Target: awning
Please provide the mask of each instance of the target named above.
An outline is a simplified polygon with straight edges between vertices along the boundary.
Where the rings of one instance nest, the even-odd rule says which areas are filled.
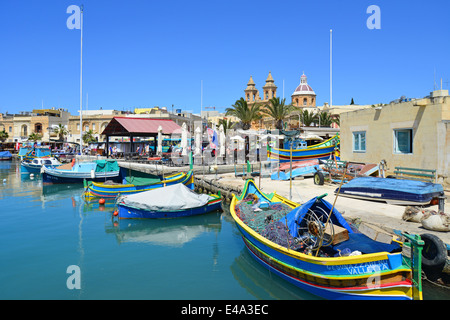
[[[181,127],[172,120],[168,119],[135,118],[129,117],[114,117],[106,127],[102,133],[102,135],[113,136],[154,136],[158,134],[158,129],[161,125],[162,130],[162,134],[169,135],[175,133],[181,133]]]

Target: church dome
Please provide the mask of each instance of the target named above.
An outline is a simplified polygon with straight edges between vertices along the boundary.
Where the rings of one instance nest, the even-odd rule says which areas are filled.
[[[301,77],[301,80],[299,86],[297,87],[292,95],[292,96],[301,95],[315,95],[315,93],[311,87],[307,83],[307,78],[305,74],[304,73]]]

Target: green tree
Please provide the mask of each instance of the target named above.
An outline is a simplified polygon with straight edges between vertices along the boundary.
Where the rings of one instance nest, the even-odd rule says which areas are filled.
[[[303,110],[301,113],[302,122],[304,126],[311,126],[312,123],[315,123],[317,116],[313,111]]]
[[[90,129],[83,134],[82,139],[84,143],[88,144],[96,141],[95,136],[94,138],[94,133],[92,129]]]
[[[226,116],[234,116],[240,119],[243,129],[246,130],[250,129],[252,122],[260,119],[261,117],[260,113],[261,109],[260,105],[255,103],[252,107],[249,106],[242,96],[240,99],[236,101],[232,107],[226,109]]]
[[[57,134],[59,138],[58,139],[59,141],[63,141],[65,140],[65,136],[69,133],[65,126],[61,124],[59,124],[57,128],[56,126],[53,130],[53,132]]]
[[[330,113],[325,111],[322,111],[317,114],[316,120],[322,128],[323,127],[330,127],[333,122],[331,117]]]
[[[226,135],[227,130],[232,128],[233,127],[235,123],[232,122],[231,119],[223,118],[224,119],[219,119],[218,124],[220,128],[220,125],[223,125],[224,132]]]
[[[34,133],[31,133],[28,137],[28,139],[35,142],[40,140],[42,139],[42,135],[38,133],[32,132]]]
[[[285,104],[285,99],[281,99],[278,97],[274,97],[269,100],[269,104],[265,105],[261,112],[265,114],[275,120],[275,128],[279,130],[283,130],[283,122],[292,112],[295,108],[294,106]]]
[[[7,138],[8,140],[9,134],[4,130],[2,131],[0,131],[0,141],[2,142],[6,141]]]

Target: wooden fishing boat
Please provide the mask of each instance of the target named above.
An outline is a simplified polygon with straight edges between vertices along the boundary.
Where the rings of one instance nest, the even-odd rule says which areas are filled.
[[[44,184],[65,183],[83,183],[83,180],[101,182],[101,181],[112,180],[118,182],[122,180],[119,175],[121,172],[116,160],[99,160],[88,162],[76,162],[74,159],[72,162],[58,167],[48,167],[44,166],[42,176]]]
[[[61,164],[56,158],[52,157],[41,157],[43,158],[38,158],[26,159],[22,160],[21,165],[21,172],[24,173],[31,173],[35,174],[35,173],[39,174],[40,173],[43,166],[46,166],[50,168],[58,166],[62,165]]]
[[[230,210],[246,246],[254,258],[273,273],[301,288],[320,297],[331,299],[422,299],[421,274],[421,251],[423,243],[419,236],[403,235],[407,241],[402,242],[382,243],[371,239],[350,226],[335,208],[320,196],[312,199],[301,206],[276,194],[265,194],[258,189],[252,180],[248,180],[241,195],[232,199]],[[330,218],[327,214],[332,211]]]
[[[318,144],[310,146],[306,148],[302,149],[292,149],[292,161],[299,161],[317,159],[326,159],[330,157],[335,151],[339,146],[339,136],[337,135]],[[289,162],[291,158],[291,149],[281,149],[268,147],[268,157],[271,159],[280,161],[280,163],[285,162]]]
[[[192,216],[212,212],[221,209],[221,197],[217,195],[198,194],[182,184],[177,184],[164,187],[119,198],[117,202],[118,206],[118,215],[119,219],[150,219],[173,218]]]
[[[84,185],[85,189],[84,196],[89,198],[90,197],[115,198],[120,195],[127,195],[151,190],[180,183],[191,189],[194,189],[194,182],[193,171],[191,170],[187,173],[179,173],[166,176],[164,179],[150,179],[149,183],[146,179],[141,182],[137,181],[133,183],[125,183],[125,184],[109,182],[105,182],[101,183],[92,181],[84,181]]]
[[[427,205],[433,200],[444,194],[443,185],[415,180],[376,177],[357,177],[342,186],[339,195],[367,200],[383,201],[390,204],[405,205]]]

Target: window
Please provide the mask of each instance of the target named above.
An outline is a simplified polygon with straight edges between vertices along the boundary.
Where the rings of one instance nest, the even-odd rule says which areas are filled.
[[[353,132],[353,152],[365,152],[366,150],[366,132],[364,131],[360,131],[362,132]]]
[[[92,130],[95,131],[95,123],[92,123]]]
[[[77,131],[80,131],[80,124],[78,122],[77,127]]]
[[[304,106],[307,106],[307,98],[304,98],[303,103]]]
[[[394,153],[403,154],[412,154],[413,152],[412,145],[413,147],[413,134],[412,136],[413,130],[411,129],[395,129],[394,132]]]

